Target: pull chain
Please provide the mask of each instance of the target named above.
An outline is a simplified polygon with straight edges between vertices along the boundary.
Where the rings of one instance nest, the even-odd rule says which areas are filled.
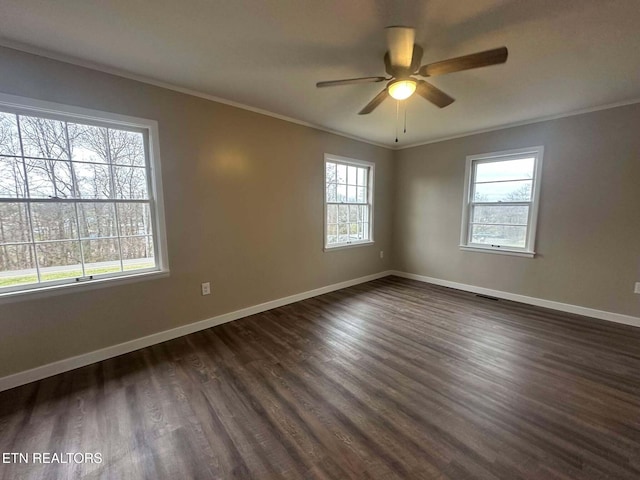
[[[400,102],[398,100],[396,103],[396,135],[395,142],[398,143],[398,132],[399,114],[399,106]]]
[[[395,143],[399,142],[398,134],[399,126],[399,113],[400,101],[396,101],[396,113],[395,136]],[[407,130],[407,106],[405,102],[403,105],[404,112],[404,116],[403,133],[406,134]]]
[[[406,135],[407,129],[407,106],[405,102],[404,107],[404,129],[403,133],[405,133]]]

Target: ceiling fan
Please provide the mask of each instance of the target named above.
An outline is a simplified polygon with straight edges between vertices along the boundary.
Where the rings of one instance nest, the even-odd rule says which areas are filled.
[[[359,113],[360,115],[369,114],[383,102],[389,96],[397,100],[403,100],[409,98],[414,92],[440,108],[450,105],[454,99],[425,80],[414,78],[415,75],[429,77],[487,66],[505,63],[508,56],[508,51],[506,47],[502,47],[420,66],[423,53],[423,48],[414,43],[415,37],[415,28],[400,26],[386,27],[388,49],[384,57],[385,70],[391,77],[378,76],[319,82],[315,85],[319,88],[334,86],[388,81],[386,87],[367,104]]]

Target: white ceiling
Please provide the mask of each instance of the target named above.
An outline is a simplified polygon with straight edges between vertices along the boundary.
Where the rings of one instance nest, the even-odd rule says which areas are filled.
[[[504,45],[511,51],[507,64],[432,78],[432,83],[456,98],[456,102],[442,111],[418,97],[408,100],[408,132],[400,137],[399,147],[595,107],[640,100],[640,0],[465,0],[395,1],[375,0],[109,0],[0,0],[0,43],[30,49],[182,87],[393,147],[396,102],[389,100],[367,117],[356,114],[382,87],[383,83],[316,89],[316,81],[384,74],[385,26],[402,24],[417,28],[416,41],[425,49],[423,64]]]

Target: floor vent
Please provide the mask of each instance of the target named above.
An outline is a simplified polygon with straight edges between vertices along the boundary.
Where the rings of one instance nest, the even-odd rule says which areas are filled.
[[[487,295],[480,294],[476,294],[476,297],[480,297],[481,298],[490,300],[494,301],[498,301],[500,300],[499,298]]]

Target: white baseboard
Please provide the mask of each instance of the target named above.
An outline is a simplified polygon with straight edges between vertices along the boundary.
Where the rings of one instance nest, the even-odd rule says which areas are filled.
[[[391,271],[392,275],[428,283],[495,297],[522,303],[585,316],[638,327],[640,327],[640,318],[632,316],[589,308],[575,305],[548,300],[507,292],[471,285],[410,273],[398,271]]]
[[[327,293],[370,281],[390,275],[390,270],[330,285],[263,303],[157,333],[101,349],[65,359],[28,370],[0,378],[0,391],[6,390],[51,376],[98,362],[156,344],[160,343],[228,322]]]
[[[140,349],[248,316],[344,288],[392,275],[428,283],[496,297],[523,303],[633,326],[640,327],[640,318],[636,317],[532,297],[429,277],[400,271],[385,271],[334,284],[267,302],[153,334],[140,338],[55,362],[0,378],[0,392],[35,381]]]

